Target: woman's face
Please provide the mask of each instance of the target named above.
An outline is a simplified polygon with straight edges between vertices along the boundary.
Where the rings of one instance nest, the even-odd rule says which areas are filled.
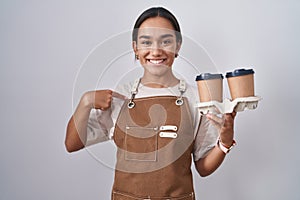
[[[138,31],[137,42],[134,42],[133,45],[134,50],[141,64],[145,68],[146,72],[148,72],[154,75],[163,75],[166,71],[171,70],[171,67],[174,61],[175,56],[178,52],[180,48],[180,44],[176,40],[175,31],[171,23],[167,19],[160,17],[155,17],[153,18],[149,18],[142,23]]]

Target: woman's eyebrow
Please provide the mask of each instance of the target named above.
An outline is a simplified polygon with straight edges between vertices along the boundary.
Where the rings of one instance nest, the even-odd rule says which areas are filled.
[[[160,38],[163,39],[169,37],[174,37],[174,35],[170,34],[163,34],[165,35],[161,35]],[[151,36],[146,35],[143,35],[139,36],[139,39],[151,39]]]
[[[146,39],[150,39],[151,37],[146,35],[142,35],[138,37],[140,38],[138,39],[142,39],[142,38]]]
[[[163,35],[159,38],[163,38],[161,39],[169,37],[174,37],[174,35],[170,34],[165,34]]]

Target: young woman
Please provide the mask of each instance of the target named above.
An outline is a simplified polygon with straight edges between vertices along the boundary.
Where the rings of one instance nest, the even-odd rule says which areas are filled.
[[[118,148],[114,183],[112,193],[112,199],[119,200],[148,199],[176,199],[191,200],[195,199],[191,169],[192,154],[197,171],[202,176],[208,176],[220,166],[226,155],[234,144],[234,120],[236,113],[226,114],[221,118],[210,114],[203,116],[195,109],[194,102],[198,97],[196,88],[189,85],[175,77],[172,71],[172,65],[179,52],[182,42],[180,27],[174,15],[164,8],[156,7],[145,11],[140,15],[135,24],[132,35],[132,44],[136,58],[145,69],[142,77],[132,82],[119,87],[116,91],[106,90],[89,91],[84,94],[68,124],[65,144],[68,152],[78,151],[88,145],[113,138]]]

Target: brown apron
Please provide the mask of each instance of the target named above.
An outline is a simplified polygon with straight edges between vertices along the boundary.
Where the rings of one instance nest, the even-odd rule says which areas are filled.
[[[188,102],[182,95],[185,90],[181,89],[181,93],[180,97],[172,96],[159,96],[133,99],[137,91],[132,93],[132,98],[126,101],[122,107],[118,117],[114,133],[114,140],[117,146],[117,159],[113,189],[112,194],[112,200],[195,200],[194,194],[191,167],[193,144],[194,139],[193,132],[193,127]]]

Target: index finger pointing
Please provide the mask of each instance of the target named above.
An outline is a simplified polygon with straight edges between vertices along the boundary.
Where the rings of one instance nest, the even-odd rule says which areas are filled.
[[[114,91],[112,93],[112,97],[113,97],[124,100],[128,98],[127,97],[121,94]]]

